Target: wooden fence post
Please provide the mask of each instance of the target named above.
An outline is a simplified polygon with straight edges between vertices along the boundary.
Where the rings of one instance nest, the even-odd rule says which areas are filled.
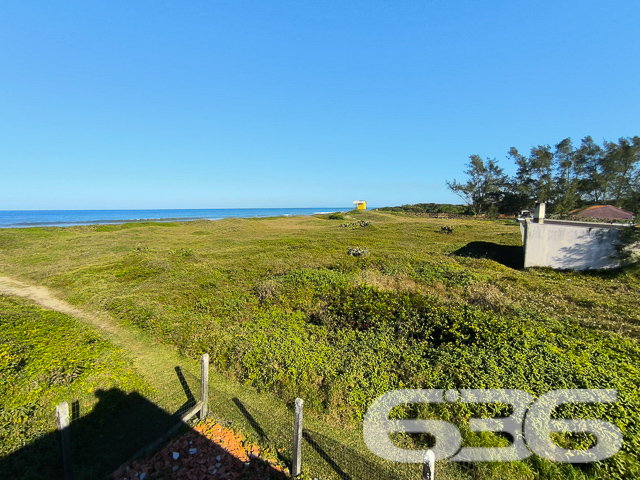
[[[435,480],[435,458],[434,454],[432,450],[428,449],[425,454],[423,464],[423,480]]]
[[[201,400],[202,404],[199,415],[200,419],[204,419],[207,415],[208,411],[208,395],[209,373],[209,353],[204,353],[201,358]]]
[[[297,477],[301,472],[302,450],[303,416],[303,408],[304,402],[301,398],[296,398],[295,403],[294,431],[293,442],[292,465],[292,470],[291,472],[293,477]]]
[[[74,479],[71,455],[71,448],[69,427],[70,423],[69,410],[68,402],[63,402],[56,406],[56,413],[58,428],[60,434],[61,446],[63,460],[64,476],[65,480],[72,480]]]

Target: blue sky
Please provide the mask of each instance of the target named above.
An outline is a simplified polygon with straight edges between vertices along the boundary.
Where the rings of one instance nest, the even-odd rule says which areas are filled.
[[[445,187],[445,179],[460,178],[470,154],[498,158],[509,173],[514,169],[505,157],[511,145],[526,153],[535,144],[554,144],[569,136],[577,143],[587,134],[599,141],[640,134],[640,63],[639,3],[634,1],[331,1],[113,1],[23,2],[0,3],[0,209],[184,208],[349,206],[357,198],[376,206],[423,202],[460,202]]]

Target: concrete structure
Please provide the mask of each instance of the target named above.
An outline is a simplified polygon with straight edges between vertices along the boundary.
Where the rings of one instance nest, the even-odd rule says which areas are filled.
[[[361,210],[366,210],[366,201],[361,200],[353,201],[354,209]]]
[[[540,209],[537,205],[533,221],[529,219],[524,219],[520,221],[524,250],[524,267],[542,266],[560,269],[580,270],[610,268],[620,266],[620,261],[615,257],[618,234],[624,225],[601,224],[585,222],[544,220],[544,203]]]
[[[537,203],[534,210],[533,219],[534,223],[544,223],[545,214],[546,210],[546,204],[544,203]]]

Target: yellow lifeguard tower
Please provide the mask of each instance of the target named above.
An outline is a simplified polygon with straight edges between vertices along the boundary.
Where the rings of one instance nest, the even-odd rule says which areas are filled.
[[[366,201],[360,200],[358,200],[353,202],[354,207],[354,211],[355,209],[360,210],[366,210]]]

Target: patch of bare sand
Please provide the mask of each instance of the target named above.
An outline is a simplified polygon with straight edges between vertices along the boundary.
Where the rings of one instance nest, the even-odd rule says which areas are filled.
[[[117,335],[118,328],[94,315],[90,315],[66,302],[55,297],[46,287],[30,285],[4,276],[0,276],[0,294],[11,295],[26,298],[45,308],[57,311],[82,320],[101,330],[109,333],[113,335]]]

